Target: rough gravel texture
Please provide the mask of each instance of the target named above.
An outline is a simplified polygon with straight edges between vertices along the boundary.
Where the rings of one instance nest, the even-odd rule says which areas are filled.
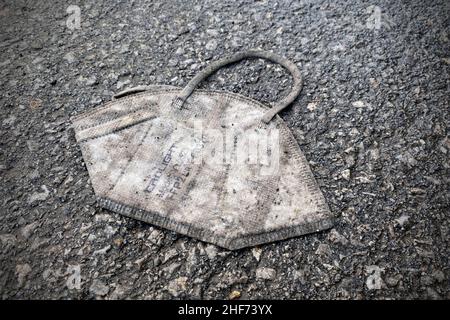
[[[93,299],[132,298],[146,299],[177,298],[369,299],[402,298],[449,299],[449,164],[450,140],[448,136],[449,94],[449,5],[448,1],[253,1],[39,1],[9,0],[0,2],[0,135],[0,297],[4,299],[45,298]],[[258,247],[232,252],[100,209],[96,204],[93,191],[70,122],[70,117],[110,100],[113,93],[132,86],[147,84],[183,85],[210,61],[249,48],[259,48],[274,51],[294,61],[301,69],[305,85],[299,98],[281,115],[290,127],[307,158],[333,213],[337,215],[337,225],[330,230]],[[292,80],[282,68],[259,60],[251,60],[220,71],[201,87],[237,92],[264,102],[275,101],[287,93]],[[65,22],[71,15],[65,12],[69,5],[78,5],[81,10],[80,29],[70,29]]]

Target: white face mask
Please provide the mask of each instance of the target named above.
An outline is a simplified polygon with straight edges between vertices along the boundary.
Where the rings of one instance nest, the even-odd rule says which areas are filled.
[[[333,218],[305,159],[289,129],[277,113],[290,104],[300,92],[302,84],[299,70],[292,62],[268,52],[248,51],[213,63],[190,81],[183,90],[167,86],[150,86],[134,88],[118,94],[113,101],[73,119],[73,125],[99,204],[106,209],[230,249],[236,249],[288,238],[329,228],[333,226]],[[288,96],[271,108],[253,100],[234,93],[205,90],[194,90],[199,83],[220,67],[250,57],[264,58],[280,64],[290,71],[294,79],[294,88]]]

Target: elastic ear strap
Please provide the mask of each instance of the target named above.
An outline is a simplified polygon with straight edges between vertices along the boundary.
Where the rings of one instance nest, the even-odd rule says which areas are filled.
[[[181,108],[185,101],[192,93],[198,85],[201,82],[219,69],[229,64],[235,63],[246,58],[262,58],[280,64],[290,72],[293,78],[294,82],[292,90],[285,98],[278,102],[274,103],[273,107],[264,115],[262,120],[266,123],[270,121],[274,116],[289,105],[299,94],[302,88],[302,80],[300,72],[296,65],[290,61],[282,57],[270,52],[264,51],[251,50],[244,52],[238,53],[230,57],[222,59],[212,63],[190,80],[186,86],[180,93],[174,102],[177,107]]]

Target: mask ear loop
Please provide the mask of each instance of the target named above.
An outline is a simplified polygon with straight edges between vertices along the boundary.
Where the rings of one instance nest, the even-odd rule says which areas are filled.
[[[280,64],[290,72],[294,81],[293,87],[290,93],[284,98],[281,101],[273,103],[272,108],[265,113],[262,119],[263,123],[268,123],[273,117],[292,103],[299,94],[302,88],[302,80],[300,72],[298,68],[295,64],[288,60],[271,52],[254,50],[238,53],[232,56],[216,61],[212,63],[194,77],[189,82],[173,101],[173,105],[181,109],[185,101],[193,92],[200,82],[201,82],[207,78],[217,70],[225,66],[247,58],[261,58]]]

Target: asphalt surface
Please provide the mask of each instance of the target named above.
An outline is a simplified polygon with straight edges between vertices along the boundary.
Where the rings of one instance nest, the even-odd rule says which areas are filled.
[[[172,298],[374,299],[395,298],[449,299],[449,163],[450,141],[448,136],[449,92],[449,1],[240,1],[10,1],[0,1],[0,135],[0,297],[4,299],[47,298],[96,299],[127,298],[151,299]],[[310,164],[337,222],[333,229],[288,240],[232,252],[100,209],[97,205],[70,121],[70,117],[109,101],[113,93],[132,86],[150,84],[182,86],[210,61],[250,48],[270,50],[288,58],[298,64],[304,78],[304,87],[298,99],[281,115],[291,129]],[[259,60],[250,60],[220,71],[201,87],[237,92],[263,102],[275,101],[288,93],[292,79],[282,68]],[[74,11],[66,12],[70,4],[80,7],[80,28],[73,17]]]

